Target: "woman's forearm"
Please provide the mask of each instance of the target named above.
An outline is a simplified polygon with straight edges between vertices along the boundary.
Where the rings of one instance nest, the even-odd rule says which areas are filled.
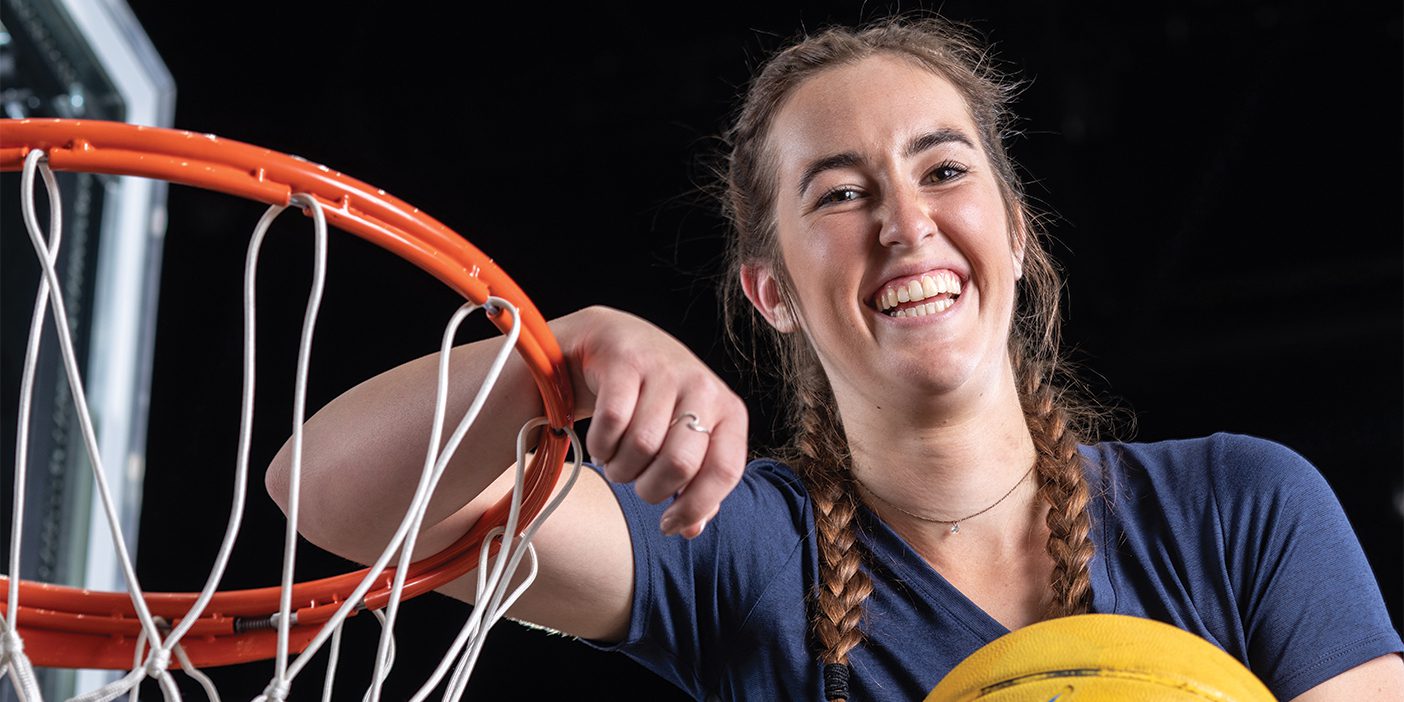
[[[420,478],[428,447],[436,395],[439,353],[406,363],[361,383],[324,406],[304,426],[298,531],[318,546],[355,560],[374,559],[403,517]],[[514,462],[516,436],[523,423],[543,413],[541,397],[525,364],[513,353],[482,410],[441,479],[426,512],[424,549],[442,545],[432,527],[448,516],[463,509]],[[450,387],[441,441],[446,441],[470,405],[503,341],[501,336],[454,348],[450,363]],[[293,448],[291,437],[272,461],[265,476],[271,497],[287,512]],[[583,310],[550,323],[564,347],[574,331],[597,312]]]

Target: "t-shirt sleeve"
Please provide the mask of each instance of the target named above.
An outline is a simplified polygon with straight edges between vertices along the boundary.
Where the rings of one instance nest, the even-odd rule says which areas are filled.
[[[634,593],[629,630],[624,640],[613,644],[585,642],[600,648],[622,652],[700,699],[725,662],[727,637],[743,627],[752,607],[760,598],[769,583],[792,559],[801,558],[802,545],[812,523],[810,503],[799,479],[784,466],[772,461],[756,461],[748,466],[737,488],[725,498],[719,510],[700,536],[690,541],[678,536],[665,537],[658,524],[670,500],[653,506],[640,499],[629,484],[610,484],[624,514],[632,542],[634,566]]]
[[[1300,455],[1276,443],[1247,437],[1219,435],[1215,437],[1214,499],[1224,531],[1235,600],[1243,621],[1250,665],[1279,699],[1290,700],[1318,684],[1373,658],[1404,650],[1399,634],[1393,629],[1378,586],[1361,547],[1335,495],[1320,473]]]

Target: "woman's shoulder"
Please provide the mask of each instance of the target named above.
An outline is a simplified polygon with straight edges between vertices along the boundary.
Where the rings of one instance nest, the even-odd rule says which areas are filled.
[[[1212,496],[1232,501],[1261,496],[1289,494],[1308,488],[1317,489],[1327,487],[1318,470],[1301,455],[1284,445],[1268,439],[1234,433],[1218,433],[1205,437],[1145,442],[1103,442],[1084,447],[1090,474],[1096,476],[1111,490],[1145,488],[1168,492],[1190,499]]]
[[[762,457],[753,458],[749,461],[745,469],[746,478],[754,481],[771,485],[797,495],[807,496],[802,480],[795,471],[782,459],[774,457]]]
[[[1305,458],[1280,443],[1243,435],[1217,434],[1203,438],[1145,443],[1106,442],[1083,447],[1090,475],[1099,470],[1109,509],[1099,511],[1103,588],[1093,587],[1099,611],[1130,613],[1167,621],[1213,641],[1252,668],[1281,699],[1290,699],[1316,684],[1365,661],[1399,649],[1399,638],[1392,628],[1375,579],[1346,516],[1325,479]]]

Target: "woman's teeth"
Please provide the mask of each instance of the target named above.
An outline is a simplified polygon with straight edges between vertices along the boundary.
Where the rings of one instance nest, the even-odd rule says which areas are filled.
[[[941,312],[950,307],[961,292],[961,284],[959,278],[951,271],[938,271],[894,286],[889,286],[876,296],[875,301],[877,308],[890,316],[897,317],[924,316]],[[931,300],[921,304],[913,304],[924,300]]]
[[[886,312],[889,316],[898,317],[910,317],[923,316],[940,313],[954,304],[955,300],[951,298],[943,298],[938,300],[895,310]]]

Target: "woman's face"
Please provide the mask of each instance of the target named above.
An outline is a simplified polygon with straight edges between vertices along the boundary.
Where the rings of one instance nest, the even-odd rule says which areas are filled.
[[[964,99],[947,80],[901,56],[881,55],[825,71],[799,85],[774,119],[767,145],[777,176],[775,210],[781,256],[793,286],[799,327],[809,336],[837,394],[854,393],[876,406],[904,404],[891,395],[932,398],[963,392],[982,397],[1008,364],[1007,343],[1019,264],[996,175],[986,158]],[[749,295],[782,332],[795,324],[770,270],[751,267],[745,275]]]

